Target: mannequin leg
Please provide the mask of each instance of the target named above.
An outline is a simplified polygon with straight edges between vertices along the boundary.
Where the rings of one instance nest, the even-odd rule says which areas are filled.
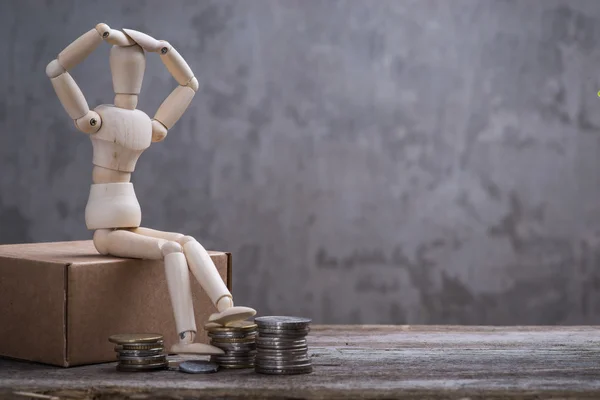
[[[213,314],[209,317],[209,321],[224,324],[235,321],[244,320],[256,314],[255,310],[248,307],[234,306],[232,296],[219,275],[208,253],[201,244],[191,237],[187,236],[184,238],[183,249],[190,269],[195,277],[209,296],[217,308],[218,312]]]
[[[209,317],[209,321],[224,324],[235,321],[244,320],[256,314],[254,309],[247,307],[234,306],[232,296],[218,273],[216,267],[204,247],[192,237],[176,233],[164,232],[146,228],[137,228],[131,231],[149,237],[175,241],[181,245],[187,261],[188,266],[197,280],[208,295],[212,302],[217,308],[218,312],[213,314]]]
[[[196,334],[196,326],[193,307],[188,267],[185,256],[180,245],[176,242],[143,236],[126,230],[110,230],[102,229],[94,232],[94,244],[100,253],[123,257],[157,260],[164,260],[166,279],[173,309],[179,338],[179,343],[172,346],[171,353],[222,354],[222,350],[213,346],[193,342]]]

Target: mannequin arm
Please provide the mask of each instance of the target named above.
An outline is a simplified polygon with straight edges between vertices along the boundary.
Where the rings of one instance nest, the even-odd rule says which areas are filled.
[[[163,102],[158,109],[152,121],[152,141],[157,142],[162,141],[166,136],[168,130],[172,128],[185,112],[198,89],[198,82],[188,64],[178,52],[167,41],[157,40],[146,34],[134,30],[124,29],[124,32],[139,44],[145,51],[160,53],[161,60],[171,74],[179,84]]]
[[[86,100],[83,94],[78,86],[71,76],[68,71],[80,63],[92,53],[104,39],[109,37],[111,29],[105,24],[98,24],[95,29],[92,29],[84,34],[74,41],[61,52],[56,59],[50,62],[46,68],[46,73],[49,78],[60,101],[66,111],[74,121],[76,128],[85,133],[93,133],[97,132],[101,125],[101,117],[95,112],[90,110]]]

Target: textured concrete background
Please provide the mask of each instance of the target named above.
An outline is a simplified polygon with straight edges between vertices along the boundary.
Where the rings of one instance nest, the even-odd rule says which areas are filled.
[[[262,314],[302,314],[327,323],[382,323],[547,324],[600,323],[600,251],[596,231],[600,231],[600,101],[596,94],[600,86],[600,1],[482,1],[478,0],[400,1],[102,1],[94,2],[58,1],[3,1],[0,10],[0,243],[88,239],[83,216],[91,177],[91,144],[85,135],[76,131],[54,94],[43,70],[62,48],[98,22],[141,30],[175,45],[194,70],[202,87],[190,108],[163,143],[153,145],[141,158],[133,179],[144,213],[143,226],[195,235],[206,247],[234,252],[236,303],[255,306]],[[106,44],[73,72],[92,106],[113,101]],[[151,115],[176,84],[156,56],[150,54],[139,108]]]

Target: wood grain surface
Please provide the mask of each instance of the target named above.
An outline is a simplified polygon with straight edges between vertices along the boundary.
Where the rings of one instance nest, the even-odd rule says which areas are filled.
[[[497,398],[525,399],[554,398],[600,398],[600,327],[476,327],[454,326],[314,326],[309,337],[310,351],[315,368],[313,374],[293,376],[269,376],[256,374],[252,370],[224,371],[210,375],[191,375],[170,371],[150,373],[118,373],[112,363],[66,369],[10,360],[0,360],[0,394],[9,398],[27,398],[29,392],[62,398],[120,398],[124,399],[193,398],[399,398],[450,398],[454,399]]]

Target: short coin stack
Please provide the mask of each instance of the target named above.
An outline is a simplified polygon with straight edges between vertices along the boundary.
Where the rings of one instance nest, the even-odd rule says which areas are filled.
[[[257,328],[256,324],[248,321],[239,321],[223,326],[215,324],[207,324],[205,327],[211,340],[210,344],[223,350],[225,354],[211,356],[211,361],[216,363],[222,368],[234,369],[249,368],[254,367],[256,348],[256,343],[255,343]]]
[[[130,371],[132,372],[162,370],[168,367],[168,362],[164,350],[164,340],[162,335],[158,334],[117,334],[109,337],[109,341],[116,344],[115,351],[119,354],[117,355],[118,361],[117,370],[122,371]]]
[[[303,374],[312,372],[312,364],[308,352],[306,336],[310,330],[309,325],[312,320],[305,318],[278,316],[258,317],[254,320],[258,327],[258,336],[256,340],[257,350],[255,365],[255,371],[259,373],[277,375]]]

